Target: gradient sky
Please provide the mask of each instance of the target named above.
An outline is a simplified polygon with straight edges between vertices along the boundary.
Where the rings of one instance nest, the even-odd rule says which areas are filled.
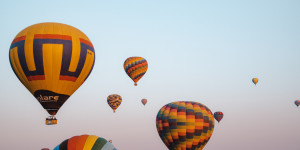
[[[0,150],[14,150],[18,149],[37,150],[43,147],[53,148],[67,138],[82,134],[92,134],[112,140],[114,145],[121,150],[167,150],[157,133],[155,123],[156,114],[161,107],[167,103],[180,100],[201,102],[213,111],[223,111],[224,117],[220,124],[216,123],[214,133],[204,150],[299,150],[300,127],[300,109],[294,105],[294,101],[300,98],[300,0],[191,0],[187,1],[177,0],[153,0],[149,1],[131,0],[101,0],[89,1],[61,0],[14,1],[6,0],[0,2],[0,71],[0,88],[1,94],[0,107]],[[94,68],[90,76],[82,86],[70,97],[57,114],[58,124],[54,126],[45,126],[45,119],[48,114],[26,88],[21,84],[10,67],[8,54],[10,45],[16,34],[26,27],[40,22],[57,22],[71,25],[81,30],[89,37],[95,48],[96,59]],[[133,86],[133,81],[124,73],[123,64],[124,60],[131,56],[141,56],[148,60],[149,66],[147,73],[140,81],[137,87]],[[107,96],[115,93],[120,94],[124,98],[122,103],[115,114],[109,107],[106,100]],[[140,101],[143,97],[148,99],[148,104],[144,107]],[[254,76],[260,79],[256,87],[251,80]]]

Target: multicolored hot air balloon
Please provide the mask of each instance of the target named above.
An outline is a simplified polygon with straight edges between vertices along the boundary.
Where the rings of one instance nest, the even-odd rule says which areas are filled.
[[[17,35],[12,42],[9,53],[10,63],[13,70],[16,75],[21,82],[33,95],[48,113],[53,117],[67,100],[84,82],[88,77],[93,69],[95,58],[95,53],[94,48],[88,37],[81,31],[69,25],[58,23],[39,23],[26,28],[19,33]],[[50,124],[57,124],[53,122]]]
[[[141,101],[144,106],[147,102],[147,99],[142,99]]]
[[[156,119],[156,126],[160,137],[167,147],[171,150],[202,150],[205,146],[209,140],[212,135],[214,127],[214,120],[213,115],[209,108],[202,104],[197,102],[187,101],[179,101],[177,102],[173,102],[166,105],[161,108],[158,113]]]
[[[122,101],[122,97],[121,96],[116,94],[111,94],[113,95],[109,95],[107,99],[108,105],[113,109],[114,113],[115,111],[120,105]]]
[[[222,120],[223,116],[224,116],[222,112],[219,111],[214,113],[214,118],[219,122]]]
[[[258,78],[253,78],[252,81],[255,85],[258,83]]]
[[[300,104],[300,100],[296,100],[295,103],[296,106],[298,107]]]
[[[67,139],[60,144],[55,147],[54,150],[117,150],[113,145],[113,144],[109,142],[105,139],[104,138],[93,135],[83,135],[79,136],[75,136],[68,139]]]
[[[140,57],[130,57],[126,59],[124,63],[124,67],[125,71],[130,78],[134,81],[134,85],[137,86],[137,82],[141,79],[146,72],[148,68],[148,64],[146,60],[144,58]]]

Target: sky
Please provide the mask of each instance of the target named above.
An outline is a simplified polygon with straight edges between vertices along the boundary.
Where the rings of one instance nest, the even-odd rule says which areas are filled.
[[[161,107],[168,103],[176,101],[195,101],[206,105],[212,112],[223,111],[224,117],[220,123],[216,123],[212,137],[204,149],[209,150],[298,150],[300,134],[300,109],[294,105],[294,101],[300,98],[300,41],[300,1],[296,0],[193,0],[186,1],[176,0],[153,0],[149,1],[129,0],[125,1],[117,0],[109,1],[98,0],[92,1],[88,0],[82,1],[70,0],[60,1],[56,0],[46,1],[0,1],[0,71],[0,91],[1,95],[0,106],[0,149],[11,150],[21,149],[36,150],[47,147],[52,149],[66,139],[76,135],[87,134],[92,134],[112,140],[115,147],[121,150],[167,150],[156,131],[155,121],[157,113]],[[23,29],[31,25],[42,22],[57,22],[67,24],[77,28],[87,35],[95,47],[96,58],[94,69],[86,81],[68,100],[61,108],[57,114],[58,124],[53,126],[45,126],[45,118],[49,115],[16,77],[11,68],[8,55],[10,45],[15,36]],[[132,56],[142,56],[148,61],[148,70],[136,87],[124,71],[123,66],[125,59]],[[108,105],[106,97],[111,94],[120,94],[124,100],[115,114]],[[260,79],[256,87],[251,80],[254,76]],[[148,99],[147,105],[143,106],[140,101],[143,97]]]

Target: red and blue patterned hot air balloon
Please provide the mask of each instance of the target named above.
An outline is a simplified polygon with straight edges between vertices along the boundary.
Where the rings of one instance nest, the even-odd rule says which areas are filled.
[[[173,102],[166,105],[161,108],[158,113],[156,119],[156,124],[157,130],[161,139],[170,150],[202,150],[205,146],[209,140],[212,135],[214,127],[214,119],[212,114],[209,108],[202,104],[197,102],[187,101],[179,101],[177,102]]]
[[[219,122],[222,120],[223,116],[224,116],[222,112],[219,111],[214,113],[214,118]]]
[[[147,101],[148,100],[144,98],[144,99],[141,100],[142,104],[145,105],[146,105]]]

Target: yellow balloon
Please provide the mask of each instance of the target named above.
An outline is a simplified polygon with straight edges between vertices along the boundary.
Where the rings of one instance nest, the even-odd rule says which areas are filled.
[[[85,34],[79,30],[69,25],[58,23],[40,23],[28,27],[21,31],[14,39],[10,48],[9,54],[11,66],[16,75],[22,83],[34,96],[47,111],[51,115],[55,115],[60,108],[71,95],[80,87],[90,74],[94,64],[95,58],[95,53],[93,45]]]

